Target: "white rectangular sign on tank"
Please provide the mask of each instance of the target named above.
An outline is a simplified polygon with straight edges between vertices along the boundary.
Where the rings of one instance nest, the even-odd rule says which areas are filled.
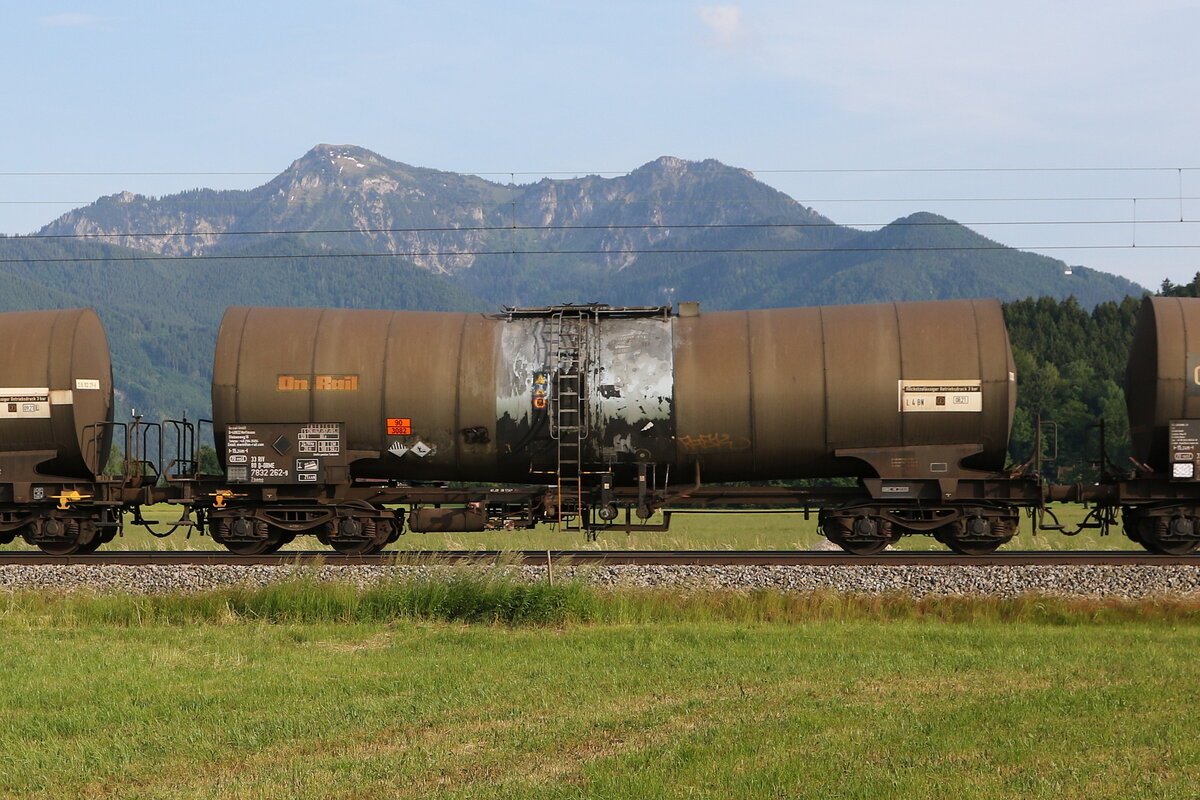
[[[0,388],[0,420],[13,419],[46,419],[51,417],[50,390],[45,387],[40,388]]]
[[[982,380],[899,380],[899,412],[982,412]]]

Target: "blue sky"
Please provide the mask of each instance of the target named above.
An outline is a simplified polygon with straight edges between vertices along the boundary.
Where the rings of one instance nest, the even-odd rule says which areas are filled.
[[[718,160],[744,168],[836,221],[868,226],[923,209],[947,214],[1002,242],[1118,273],[1152,287],[1165,277],[1184,282],[1200,269],[1200,223],[1200,189],[1200,81],[1194,32],[1200,29],[1200,1],[955,3],[944,0],[737,3],[637,2],[234,2],[198,4],[147,2],[5,3],[0,14],[7,38],[0,65],[8,112],[0,174],[0,232],[28,233],[73,206],[122,190],[158,195],[196,186],[247,187],[262,183],[316,143],[357,144],[406,163],[474,173],[517,173],[521,182],[549,173],[622,173],[662,155]],[[259,174],[82,175],[10,173],[255,173]]]

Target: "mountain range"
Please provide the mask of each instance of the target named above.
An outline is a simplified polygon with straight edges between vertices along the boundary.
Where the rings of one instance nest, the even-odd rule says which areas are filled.
[[[871,232],[841,226],[741,170],[713,160],[657,159],[623,176],[546,179],[530,184],[506,183],[395,162],[359,147],[318,145],[265,185],[247,190],[197,189],[159,198],[121,192],[65,214],[30,236],[0,238],[0,270],[6,285],[0,310],[88,305],[98,308],[111,337],[121,399],[155,414],[207,411],[207,377],[217,322],[225,306],[239,304],[466,310],[573,302],[648,305],[700,299],[706,308],[721,309],[987,296],[1010,300],[1033,296],[1074,297],[1085,307],[1146,291],[1123,278],[1052,259],[1006,248],[944,217],[919,212]]]

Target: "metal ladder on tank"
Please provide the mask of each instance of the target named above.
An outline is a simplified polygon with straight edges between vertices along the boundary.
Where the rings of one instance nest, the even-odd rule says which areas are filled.
[[[583,530],[583,442],[588,436],[587,422],[583,398],[583,375],[586,363],[588,314],[586,310],[559,310],[552,315],[550,341],[553,372],[550,406],[550,434],[557,444],[556,475],[558,494],[558,522],[562,530]]]

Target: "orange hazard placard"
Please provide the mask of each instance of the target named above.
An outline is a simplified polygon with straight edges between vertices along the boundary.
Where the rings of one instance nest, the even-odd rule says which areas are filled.
[[[391,436],[406,435],[412,434],[412,422],[411,418],[388,418],[386,421],[387,435]]]

